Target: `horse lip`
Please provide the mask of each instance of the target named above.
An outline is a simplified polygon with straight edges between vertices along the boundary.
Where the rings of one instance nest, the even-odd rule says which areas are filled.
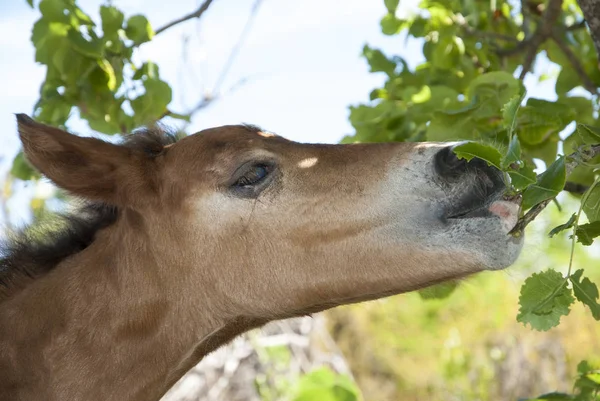
[[[486,199],[482,199],[480,204],[473,207],[465,208],[459,208],[446,215],[447,219],[485,218],[487,217],[498,216],[502,217],[496,210],[492,210],[492,208],[496,203],[500,204],[504,203],[516,205],[519,210],[522,200],[522,195],[503,195],[501,196],[495,195]]]

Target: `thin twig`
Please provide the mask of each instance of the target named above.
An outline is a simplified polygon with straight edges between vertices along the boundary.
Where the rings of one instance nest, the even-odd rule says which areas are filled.
[[[197,19],[201,17],[207,10],[213,1],[214,0],[205,0],[199,8],[195,11],[182,17],[175,20],[163,26],[155,31],[155,36],[174,26],[189,20],[193,19]]]
[[[566,170],[567,177],[579,164],[584,163],[600,155],[600,144],[589,147],[589,150],[575,152],[567,157]],[[522,217],[519,220],[513,229],[509,233],[510,235],[521,236],[526,226],[533,221],[546,206],[553,201],[554,197],[537,204],[533,207]]]
[[[257,13],[262,0],[256,0],[251,10],[245,25],[237,41],[232,48],[230,53],[216,81],[211,94],[205,95],[202,98],[188,113],[190,116],[210,105],[215,100],[220,97],[220,89],[232,65],[249,33]],[[247,78],[243,78],[230,88],[230,92],[236,89],[247,81]]]
[[[598,93],[598,89],[586,72],[583,66],[577,57],[568,45],[559,34],[558,30],[553,30],[551,37],[565,55],[569,61],[574,70],[581,80],[585,89],[593,95],[595,95]]]
[[[502,41],[510,42],[516,44],[521,43],[516,37],[504,34],[493,32],[483,31],[477,30],[472,28],[466,24],[461,25],[465,31],[465,33],[471,36],[486,38],[496,39]]]

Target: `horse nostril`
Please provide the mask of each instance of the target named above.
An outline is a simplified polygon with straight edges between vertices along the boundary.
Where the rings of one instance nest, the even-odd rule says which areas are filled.
[[[435,155],[435,167],[438,174],[445,177],[454,177],[466,172],[467,168],[467,161],[464,159],[459,159],[453,151],[453,146],[449,146],[442,149]]]

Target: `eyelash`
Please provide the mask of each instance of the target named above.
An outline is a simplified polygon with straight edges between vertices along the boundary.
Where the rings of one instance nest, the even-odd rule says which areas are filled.
[[[253,166],[242,176],[234,183],[234,187],[250,187],[255,185],[259,183],[265,179],[270,174],[272,169],[271,166],[264,164],[258,164]]]

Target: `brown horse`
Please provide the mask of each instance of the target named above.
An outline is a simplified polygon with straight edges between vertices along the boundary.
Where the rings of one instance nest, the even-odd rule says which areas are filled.
[[[184,373],[207,354],[239,334],[273,320],[314,313],[342,304],[358,302],[406,292],[487,269],[501,269],[515,262],[523,241],[507,235],[517,219],[519,205],[503,199],[503,174],[476,159],[468,163],[456,158],[449,144],[405,143],[338,145],[311,145],[292,142],[250,126],[226,126],[203,131],[176,141],[174,136],[159,129],[141,130],[118,145],[91,138],[79,137],[19,115],[17,121],[25,154],[30,163],[61,188],[86,201],[81,214],[66,216],[62,226],[40,238],[22,233],[8,244],[0,263],[0,399],[4,401],[158,400]]]

